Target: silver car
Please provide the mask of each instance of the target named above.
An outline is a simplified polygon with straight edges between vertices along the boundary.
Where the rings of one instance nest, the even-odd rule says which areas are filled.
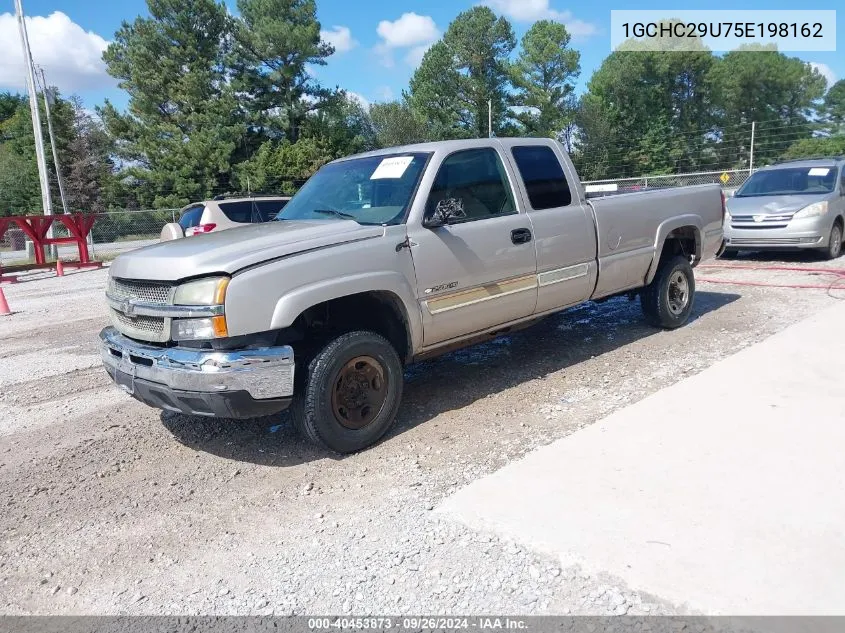
[[[290,196],[263,196],[261,197],[221,197],[202,202],[190,204],[181,210],[178,221],[166,224],[161,231],[160,240],[167,241],[241,226],[249,224],[271,221],[290,200]]]
[[[763,168],[755,172],[728,201],[724,231],[727,247],[724,256],[734,255],[741,250],[753,251],[766,250],[817,249],[828,259],[835,259],[841,254],[845,213],[845,157],[832,157],[791,161]]]

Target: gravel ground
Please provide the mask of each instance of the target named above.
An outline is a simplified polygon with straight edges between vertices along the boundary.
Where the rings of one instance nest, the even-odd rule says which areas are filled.
[[[285,415],[246,422],[213,420],[156,412],[113,388],[99,365],[95,336],[107,320],[102,296],[106,271],[78,272],[59,279],[50,274],[30,275],[25,283],[2,286],[14,313],[0,320],[0,614],[302,614],[335,613],[684,614],[687,609],[632,590],[610,577],[591,576],[486,533],[474,532],[432,512],[439,501],[462,486],[541,446],[575,431],[834,303],[845,291],[800,290],[707,283],[706,278],[773,283],[818,283],[836,278],[802,273],[701,268],[693,321],[676,332],[659,332],[643,324],[638,303],[623,298],[580,306],[519,333],[411,367],[398,424],[383,443],[365,452],[341,458],[320,452],[297,438]],[[780,264],[845,270],[845,262],[822,262],[798,255]],[[724,265],[765,265],[761,258],[743,258]]]

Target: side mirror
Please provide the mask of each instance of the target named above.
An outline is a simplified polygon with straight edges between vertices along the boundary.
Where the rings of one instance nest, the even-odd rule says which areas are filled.
[[[466,218],[466,214],[464,210],[463,199],[459,198],[444,198],[437,202],[433,211],[423,222],[424,228],[435,228],[451,224]]]

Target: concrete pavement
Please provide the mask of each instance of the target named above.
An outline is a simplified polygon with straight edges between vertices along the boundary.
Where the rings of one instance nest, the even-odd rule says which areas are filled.
[[[845,614],[845,355],[843,303],[811,317],[707,369],[542,449],[463,489],[445,501],[438,509],[476,528],[490,530],[561,558],[563,565],[578,564],[592,573],[606,572],[627,582],[633,589],[648,592],[695,611],[711,614],[748,615],[789,614]]]

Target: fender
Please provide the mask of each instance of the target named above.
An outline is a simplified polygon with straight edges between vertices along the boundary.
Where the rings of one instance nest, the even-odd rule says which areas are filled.
[[[290,326],[303,311],[317,304],[346,296],[368,292],[383,292],[392,294],[398,298],[405,313],[412,353],[422,346],[422,316],[414,291],[404,276],[397,272],[384,271],[341,276],[300,287],[288,292],[277,301],[271,320],[270,329],[281,329]]]
[[[654,256],[646,277],[645,284],[648,285],[655,277],[664,245],[668,235],[674,230],[682,227],[691,226],[694,228],[695,240],[696,244],[695,249],[695,260],[696,264],[700,260],[702,251],[703,233],[703,227],[701,218],[697,215],[693,214],[686,214],[668,219],[663,222],[658,226],[654,247]]]

